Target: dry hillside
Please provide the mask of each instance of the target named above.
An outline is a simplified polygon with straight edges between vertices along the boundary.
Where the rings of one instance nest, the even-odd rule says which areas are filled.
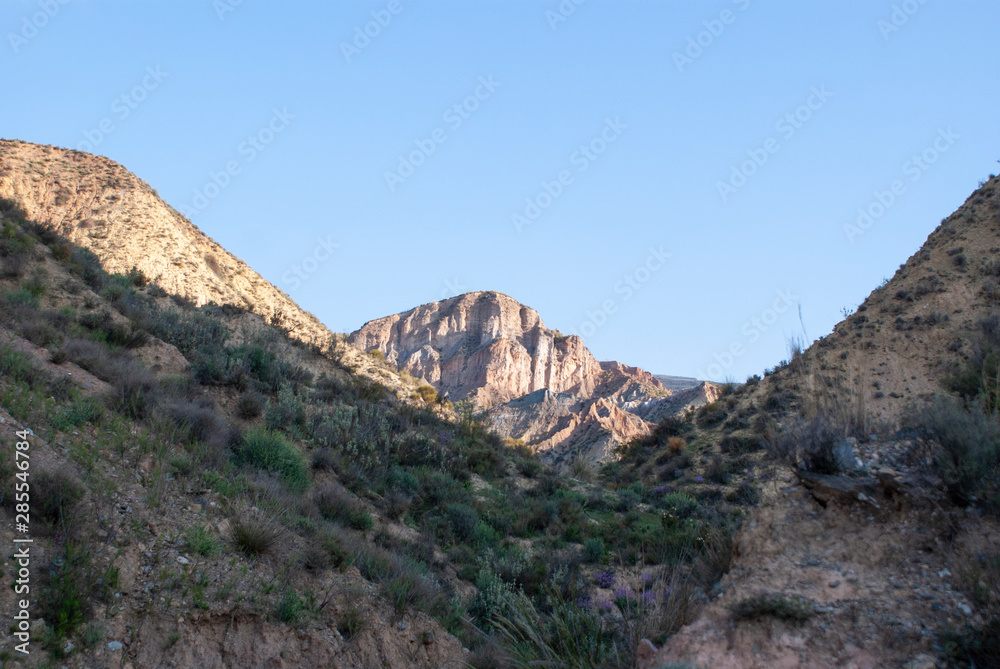
[[[995,642],[1000,610],[1000,540],[997,468],[1000,434],[996,421],[1000,294],[1000,179],[992,176],[930,234],[922,248],[831,333],[764,376],[749,380],[718,404],[728,418],[713,441],[724,444],[738,434],[725,426],[741,416],[752,418],[752,430],[770,449],[756,473],[761,499],[736,536],[733,565],[696,621],[666,640],[662,649],[646,648],[638,666],[645,669],[676,661],[712,667],[906,667],[910,669],[1000,666],[1000,650]]]
[[[288,331],[292,337],[325,350],[335,349],[337,357],[356,371],[386,385],[405,398],[412,391],[411,384],[401,381],[393,369],[377,364],[343,344],[316,317],[300,308],[292,299],[210,238],[165,202],[150,185],[110,159],[78,151],[14,140],[0,140],[0,198],[16,203],[31,219],[96,254],[107,271],[125,273],[135,267],[169,293],[181,296],[198,305],[210,303],[241,307]]]
[[[97,254],[108,271],[126,273],[135,266],[169,293],[182,296],[199,305],[209,303],[237,305],[289,330],[292,335],[308,343],[328,347],[332,334],[312,315],[302,310],[287,296],[199,230],[169,205],[145,182],[112,160],[77,151],[2,139],[0,143],[0,197],[17,202],[31,219]]]
[[[903,264],[888,282],[874,290],[855,312],[837,325],[832,332],[805,351],[786,382],[808,384],[810,375],[834,380],[843,389],[856,393],[873,419],[895,424],[907,403],[940,391],[945,380],[974,353],[981,334],[983,319],[992,316],[1000,306],[1000,179],[995,177],[986,182],[932,232],[922,247]]]

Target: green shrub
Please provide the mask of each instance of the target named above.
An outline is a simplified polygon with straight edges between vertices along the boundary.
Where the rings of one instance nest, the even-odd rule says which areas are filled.
[[[278,402],[269,405],[265,413],[265,426],[271,431],[283,430],[293,436],[304,436],[306,432],[306,416],[305,407],[299,398],[285,386],[279,391]]]
[[[117,586],[117,569],[111,568],[102,572],[94,565],[90,553],[80,544],[70,541],[53,558],[46,569],[42,570],[37,615],[45,620],[55,642],[69,637],[82,625],[90,611],[90,601],[95,598],[108,598],[111,589]],[[54,648],[62,649],[61,643]]]
[[[593,537],[586,540],[583,545],[583,551],[582,555],[585,562],[593,564],[598,564],[603,560],[606,553],[606,549],[605,542],[600,537]]]
[[[301,491],[309,486],[309,474],[305,459],[301,453],[282,435],[262,428],[256,428],[243,435],[243,445],[236,451],[235,462],[239,465],[248,465],[264,471],[278,474],[290,489]]]
[[[988,414],[980,404],[972,403],[969,409],[963,408],[960,403],[948,397],[938,396],[929,404],[921,408],[910,407],[904,416],[903,423],[915,429],[925,438],[935,443],[934,459],[936,468],[951,497],[958,504],[966,505],[992,488],[996,482],[998,465],[1000,461],[1000,427],[995,416]]]
[[[73,519],[74,513],[84,496],[84,487],[76,477],[66,469],[59,468],[54,470],[40,469],[32,473],[31,492],[32,510],[35,516],[50,525],[64,527]]]
[[[699,408],[696,413],[697,423],[699,427],[708,428],[716,425],[722,422],[727,416],[727,412],[724,403],[718,401],[706,404]]]
[[[55,430],[64,432],[77,427],[87,422],[94,421],[102,415],[103,411],[102,407],[91,398],[84,398],[73,402],[70,406],[62,408],[51,420],[51,427]]]
[[[0,374],[9,379],[33,385],[41,378],[42,374],[35,366],[32,358],[5,345],[0,345]]]
[[[237,402],[236,409],[237,415],[244,419],[251,419],[256,418],[262,415],[264,407],[264,400],[262,395],[256,392],[248,392],[241,395]]]
[[[4,294],[4,299],[10,306],[20,306],[33,309],[37,309],[40,304],[39,297],[26,288],[22,287],[8,292]]]
[[[360,531],[368,531],[374,527],[374,521],[371,515],[366,509],[361,508],[353,510],[349,513],[348,520],[349,525],[353,528]]]
[[[941,635],[942,654],[951,661],[948,666],[971,667],[995,667],[1000,666],[1000,618],[992,617],[980,628],[967,623],[960,630],[946,630]]]
[[[698,509],[698,502],[689,495],[682,492],[670,492],[663,495],[659,500],[658,505],[662,508],[673,512],[680,519],[691,517]]]
[[[759,450],[761,446],[761,442],[760,437],[755,435],[734,433],[726,435],[720,440],[720,449],[722,453],[736,455],[741,455]]]
[[[351,607],[340,616],[337,622],[337,629],[345,640],[349,641],[363,630],[365,626],[365,622],[364,618],[357,608]]]
[[[345,570],[352,563],[352,557],[337,534],[326,531],[322,531],[311,540],[304,556],[305,567],[311,571],[320,571],[328,567],[332,567],[341,571]]]
[[[729,493],[726,498],[730,503],[748,506],[754,506],[760,502],[761,496],[759,488],[754,484],[747,480],[740,482],[736,489]]]
[[[438,391],[431,386],[426,384],[421,384],[416,390],[414,394],[426,404],[433,404],[439,402],[440,398]]]
[[[447,518],[456,537],[463,541],[468,541],[473,539],[475,534],[476,526],[479,521],[479,515],[471,506],[461,503],[448,504],[446,511]]]
[[[287,624],[296,624],[308,610],[308,604],[298,596],[295,590],[291,588],[287,588],[284,592],[275,612],[276,618],[280,621]]]
[[[135,329],[128,323],[112,323],[103,331],[106,333],[105,340],[109,345],[127,348],[137,348],[143,346],[149,339],[148,333],[143,330]]]
[[[490,571],[482,569],[476,580],[476,593],[469,607],[469,614],[478,624],[481,629],[489,630],[493,629],[499,620],[510,616],[513,610],[512,604],[514,600],[514,589]]]
[[[620,512],[626,512],[634,508],[640,504],[641,500],[641,496],[631,489],[626,488],[617,490],[617,502],[615,506],[615,509]]]
[[[768,446],[772,454],[792,468],[819,474],[836,474],[842,470],[854,467],[853,452],[845,440],[844,429],[834,426],[824,415],[818,415],[810,420],[797,419],[770,440]]]
[[[472,543],[481,548],[499,545],[502,539],[501,533],[489,523],[483,520],[479,520],[475,526],[472,537]]]
[[[386,589],[389,601],[392,603],[397,613],[404,613],[409,604],[413,602],[417,589],[417,578],[419,577],[414,574],[402,574],[391,581]]]
[[[217,552],[219,547],[214,535],[208,527],[198,525],[188,527],[185,533],[185,542],[188,550],[200,556],[209,557],[213,555]]]
[[[968,401],[975,400],[981,401],[990,413],[1000,410],[1000,315],[994,314],[979,321],[978,327],[972,338],[970,355],[962,366],[944,380],[944,384],[947,389],[960,395]]]

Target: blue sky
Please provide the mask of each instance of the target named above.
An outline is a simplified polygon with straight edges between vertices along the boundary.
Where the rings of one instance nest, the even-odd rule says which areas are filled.
[[[660,373],[740,380],[782,360],[790,336],[820,337],[919,247],[936,225],[963,202],[981,180],[1000,169],[1000,87],[995,46],[1000,4],[984,1],[640,2],[585,0],[267,2],[263,0],[8,0],[0,4],[0,64],[5,94],[0,110],[0,135],[106,154],[148,181],[167,201],[336,331],[352,331],[368,320],[470,290],[499,290],[538,310],[548,326],[581,335],[599,359],[618,359]]]

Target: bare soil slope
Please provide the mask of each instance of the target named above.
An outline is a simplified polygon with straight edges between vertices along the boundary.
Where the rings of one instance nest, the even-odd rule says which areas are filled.
[[[286,295],[198,229],[157,195],[156,191],[125,168],[109,159],[80,152],[18,141],[0,140],[0,198],[10,199],[23,208],[30,219],[47,226],[73,242],[95,252],[109,272],[126,273],[135,266],[169,293],[182,296],[200,305],[210,302],[240,306],[288,329],[293,336],[308,343],[328,347],[332,334],[311,314],[303,310]]]

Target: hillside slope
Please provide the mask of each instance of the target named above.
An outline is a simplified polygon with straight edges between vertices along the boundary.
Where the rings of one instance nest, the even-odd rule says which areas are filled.
[[[109,159],[80,152],[18,141],[0,140],[0,197],[17,203],[31,219],[97,254],[108,271],[126,273],[135,266],[169,293],[185,297],[200,306],[209,302],[239,306],[289,330],[293,336],[305,342],[325,347],[330,345],[331,333],[311,314],[198,229],[156,195],[156,191],[125,168]]]
[[[107,271],[125,273],[135,267],[169,293],[189,300],[195,304],[229,305],[244,309],[289,332],[293,338],[334,354],[344,365],[373,380],[386,385],[402,397],[410,395],[412,384],[400,379],[394,368],[377,364],[340,340],[311,314],[175,211],[145,182],[114,161],[78,151],[14,140],[0,140],[0,200],[7,200],[22,210],[32,221],[95,253]]]
[[[719,667],[829,666],[880,667],[997,666],[999,654],[995,642],[1000,610],[1000,547],[997,498],[1000,433],[995,414],[1000,376],[1000,178],[991,177],[929,235],[925,244],[828,335],[768,373],[736,388],[719,408],[720,434],[703,436],[712,449],[730,439],[726,426],[749,416],[754,439],[770,447],[755,474],[762,502],[751,511],[737,536],[733,564],[700,617],[639,661],[640,669],[682,661]],[[635,461],[630,472],[643,472],[643,464]],[[836,465],[822,459],[837,453]]]
[[[841,387],[852,389],[874,419],[893,424],[908,404],[942,390],[942,383],[954,376],[975,353],[988,319],[994,317],[1000,304],[1000,179],[994,176],[974,192],[956,211],[941,222],[918,251],[903,263],[891,279],[873,291],[854,313],[836,325],[832,333],[809,347],[784,378],[785,382],[807,385],[811,375],[835,379]]]
[[[691,612],[719,573],[699,565],[727,557],[728,526],[739,517],[733,509],[690,500],[682,523],[664,529],[661,518],[669,500],[662,488],[603,486],[592,470],[578,478],[558,476],[523,445],[504,443],[468,411],[454,422],[426,392],[402,402],[382,387],[242,308],[195,304],[168,293],[141,273],[106,274],[97,256],[31,220],[12,202],[0,198],[0,427],[26,434],[31,453],[32,662],[69,667],[220,667],[328,666],[343,669],[441,667],[509,667],[512,653],[536,661],[560,640],[548,610],[553,592],[578,592],[587,602],[612,596],[607,566],[620,559],[632,565],[613,579],[652,596],[683,577],[690,595],[676,607]],[[649,611],[624,604],[596,609],[575,601],[569,614],[603,630],[599,664],[626,667],[633,663],[637,628],[668,631]],[[1,449],[0,459],[0,533],[10,545],[15,535],[15,449]],[[547,640],[514,640],[494,617],[517,608]],[[20,604],[12,586],[18,572],[5,570],[0,613],[13,618]],[[2,640],[12,647],[15,628],[6,628]],[[358,351],[377,368],[386,365]]]

